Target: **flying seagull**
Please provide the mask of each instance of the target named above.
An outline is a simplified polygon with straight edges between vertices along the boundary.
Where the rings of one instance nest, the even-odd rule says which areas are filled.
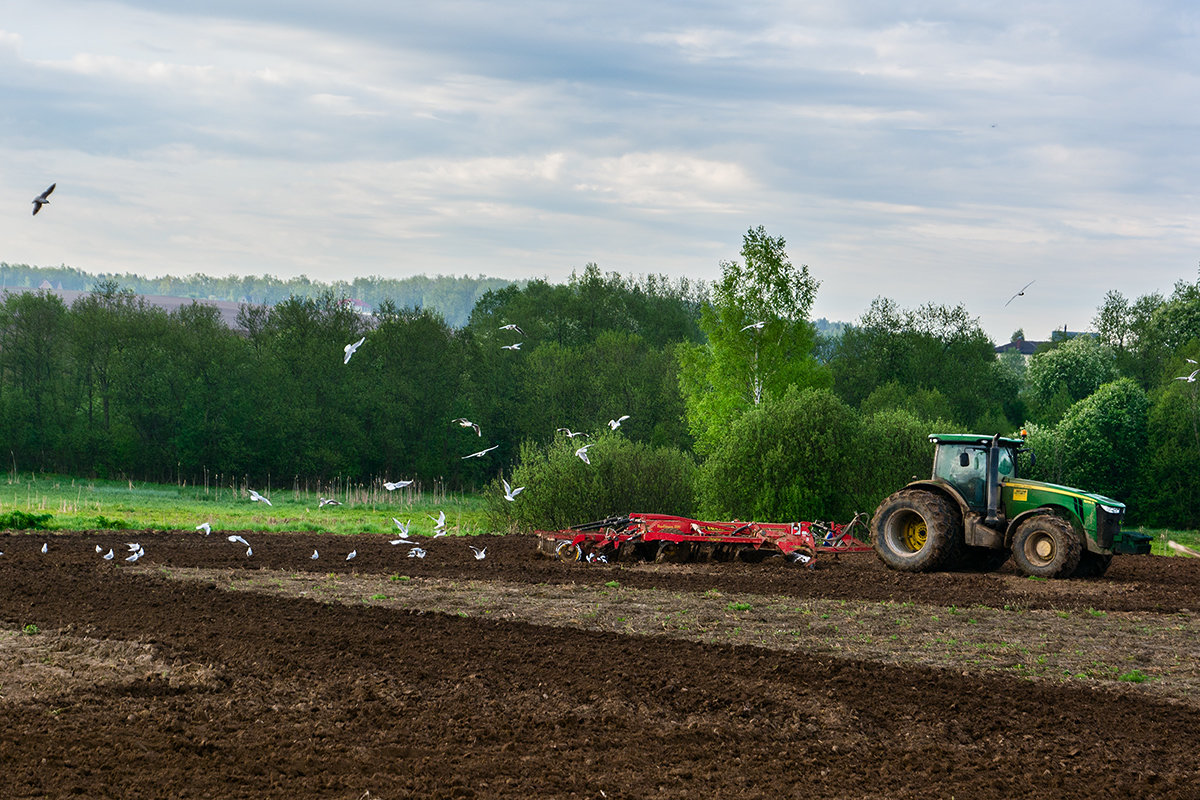
[[[409,550],[407,557],[412,558],[424,558],[426,554],[426,550],[419,547],[414,547]]]
[[[194,529],[204,531],[205,535],[211,535],[211,527],[209,522],[203,522]]]
[[[251,502],[263,502],[270,506],[272,505],[270,500],[260,494],[254,490],[248,490],[250,496]]]
[[[1193,364],[1197,364],[1197,361],[1189,358],[1185,358],[1186,361]]]
[[[766,322],[764,321],[759,321],[754,323],[749,324],[741,328],[739,332],[743,332],[750,329],[754,329],[756,331],[761,331],[764,326],[765,328]]]
[[[501,346],[501,349],[510,350],[520,350],[522,342],[518,342],[513,344]]]
[[[616,419],[610,419],[608,423],[610,429],[614,431],[620,427],[622,422],[628,419],[630,415],[623,415]]]
[[[355,343],[347,344],[344,348],[344,364],[348,363],[352,356],[356,351],[365,341],[365,336]]]
[[[557,428],[556,432],[564,433],[568,438],[573,438],[579,436],[589,437],[589,434],[582,432],[574,432],[567,428]]]
[[[342,503],[333,498],[329,498],[319,497],[319,508],[331,505],[336,506],[342,505]]]
[[[400,532],[399,535],[401,539],[391,541],[392,544],[398,544],[400,541],[408,539],[409,535],[409,525],[411,524],[411,520],[403,524],[397,518],[392,518],[392,520],[396,525]]]
[[[479,425],[464,418],[460,417],[451,421],[465,428],[473,428],[478,436],[481,436],[481,430]]]
[[[464,459],[479,457],[483,456],[492,450],[497,449],[500,445],[495,445],[480,451],[461,457]]]
[[[1020,291],[1015,294],[1005,303],[1005,308],[1015,299],[1020,296],[1024,296],[1025,290],[1035,282],[1035,280],[1032,280],[1023,287]]]
[[[584,463],[590,465],[590,461],[588,457],[587,452],[588,448],[593,445],[588,444],[581,447],[575,451],[575,455],[581,459]]]
[[[394,491],[395,489],[407,487],[413,483],[412,479],[407,481],[387,482],[383,484],[384,488],[389,491]]]
[[[235,543],[239,543],[247,546],[248,547],[250,546],[248,542],[244,538],[239,535],[234,534],[227,537],[227,541]]]
[[[439,515],[436,519],[431,515],[427,515],[430,519],[435,521],[435,529],[434,527],[435,535],[439,533],[444,534],[446,527],[445,511],[440,511]]]
[[[486,547],[479,549],[473,546],[469,545],[470,549],[474,552],[475,560],[483,560],[486,556]]]
[[[500,327],[499,330],[513,331],[523,336],[524,332],[520,327],[515,324],[507,324]]]
[[[34,216],[41,210],[42,206],[49,204],[48,196],[54,191],[57,183],[53,183],[32,201],[34,207],[32,212]]]
[[[506,480],[502,478],[501,480],[504,490],[505,499],[509,501],[515,501],[517,495],[523,491],[525,487],[519,487],[515,489],[512,489]]]
[[[1190,383],[1196,382],[1197,376],[1200,372],[1200,369],[1198,369],[1185,376],[1179,376],[1174,379],[1177,380],[1181,380]]]

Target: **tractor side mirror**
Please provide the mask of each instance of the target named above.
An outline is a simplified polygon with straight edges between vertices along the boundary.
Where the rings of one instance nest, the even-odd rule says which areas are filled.
[[[960,467],[969,467],[971,462],[969,454],[965,451],[960,453],[959,461]]]

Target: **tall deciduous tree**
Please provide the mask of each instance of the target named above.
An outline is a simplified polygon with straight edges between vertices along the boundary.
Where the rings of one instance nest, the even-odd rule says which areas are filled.
[[[790,262],[783,237],[770,237],[761,225],[743,235],[742,261],[722,261],[722,280],[713,288],[712,301],[701,309],[700,327],[708,339],[704,344],[678,347],[681,368],[680,381],[689,426],[700,453],[711,453],[737,417],[772,396],[779,397],[790,387],[829,387],[832,376],[815,358],[816,331],[808,318],[819,284],[805,264],[798,268]]]

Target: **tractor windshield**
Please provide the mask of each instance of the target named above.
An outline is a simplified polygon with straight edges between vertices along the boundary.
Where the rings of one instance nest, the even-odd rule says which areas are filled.
[[[944,479],[957,489],[971,508],[982,509],[986,502],[987,480],[987,447],[974,444],[945,442],[938,445],[935,458],[933,477]],[[1001,447],[998,454],[997,477],[1001,480],[1016,478],[1016,466],[1012,450],[1006,447]]]

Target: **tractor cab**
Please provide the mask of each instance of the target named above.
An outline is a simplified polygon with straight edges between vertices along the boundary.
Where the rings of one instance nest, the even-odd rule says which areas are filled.
[[[971,510],[984,512],[988,509],[989,452],[995,460],[995,483],[1018,477],[1017,454],[1024,443],[1023,440],[965,434],[934,434],[929,437],[936,445],[933,467],[932,479],[946,482],[956,490]]]

